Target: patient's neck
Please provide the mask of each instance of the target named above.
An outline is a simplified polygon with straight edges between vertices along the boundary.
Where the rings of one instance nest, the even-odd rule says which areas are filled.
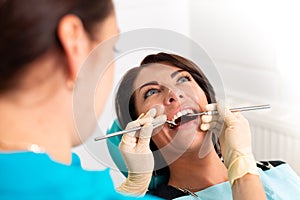
[[[188,188],[193,192],[201,190],[213,185],[227,181],[227,170],[225,166],[220,159],[217,154],[213,149],[207,156],[202,159],[198,159],[198,154],[194,154],[190,153],[183,155],[176,161],[169,165],[170,170],[170,174],[169,185],[182,188]]]

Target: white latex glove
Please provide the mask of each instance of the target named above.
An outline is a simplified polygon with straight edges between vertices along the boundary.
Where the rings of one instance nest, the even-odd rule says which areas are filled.
[[[147,192],[149,184],[151,180],[152,174],[154,167],[154,159],[151,151],[149,145],[153,129],[153,124],[158,123],[162,123],[166,121],[166,115],[161,115],[155,118],[156,113],[156,109],[152,107],[145,115],[141,114],[138,119],[129,123],[126,127],[126,129],[129,129],[137,127],[142,126],[141,131],[131,132],[123,135],[119,147],[126,165],[128,169],[128,176],[123,184],[116,189],[120,192],[137,195],[143,195]]]
[[[224,163],[228,170],[228,176],[231,186],[236,179],[240,178],[248,173],[258,175],[258,171],[256,166],[256,162],[252,153],[251,142],[251,133],[248,121],[238,112],[233,113],[225,106],[223,102],[219,102],[214,105],[207,105],[207,110],[214,110],[216,106],[218,111],[220,118],[215,117],[211,117],[212,120],[210,126],[214,129],[220,129],[220,133],[219,140],[221,148],[222,155],[224,160]],[[222,130],[220,128],[222,123],[221,120],[224,120],[225,123]]]
[[[218,139],[222,125],[223,121],[218,119],[221,118],[217,115],[201,115],[201,119],[200,130],[205,131],[205,136],[198,154],[199,158],[203,158],[212,150],[214,150],[214,146],[217,142],[218,144]],[[216,104],[208,104],[203,111],[210,111],[217,110]]]

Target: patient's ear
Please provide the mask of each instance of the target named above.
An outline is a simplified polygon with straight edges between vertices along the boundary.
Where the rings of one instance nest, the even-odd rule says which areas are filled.
[[[68,66],[68,80],[74,81],[77,73],[81,64],[83,63],[90,51],[90,40],[88,35],[84,28],[83,24],[80,18],[72,14],[68,14],[63,17],[60,21],[58,25],[57,32],[58,37],[61,43],[64,50]]]

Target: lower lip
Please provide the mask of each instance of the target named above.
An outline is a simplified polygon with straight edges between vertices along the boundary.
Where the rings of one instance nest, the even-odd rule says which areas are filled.
[[[180,126],[177,126],[173,129],[171,130],[174,130],[184,128],[188,128],[196,126],[195,125],[199,126],[199,123],[197,119],[193,119],[195,120],[192,120],[188,122],[181,124],[178,125]]]

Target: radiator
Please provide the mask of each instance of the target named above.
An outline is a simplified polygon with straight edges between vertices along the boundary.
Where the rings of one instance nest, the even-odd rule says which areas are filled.
[[[296,127],[296,125],[291,125],[283,120],[279,120],[272,117],[262,116],[257,112],[255,114],[253,113],[244,115],[248,120],[250,125],[252,136],[252,143],[253,153],[257,161],[258,160],[281,160],[287,162],[295,171],[299,176],[300,174],[300,135],[299,128]]]

